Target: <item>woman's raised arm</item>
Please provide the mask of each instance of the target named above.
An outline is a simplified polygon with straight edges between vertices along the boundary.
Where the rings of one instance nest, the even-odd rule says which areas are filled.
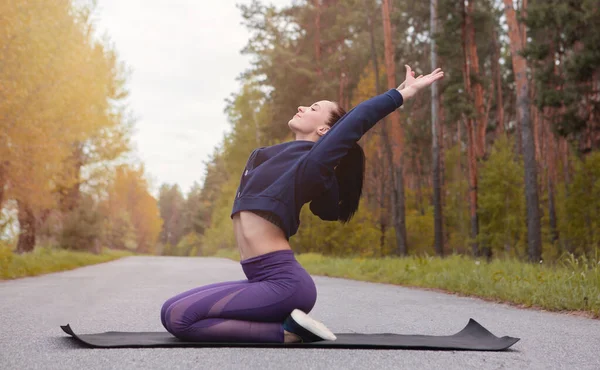
[[[396,89],[392,89],[380,95],[374,97],[359,104],[340,119],[325,135],[321,137],[311,149],[308,155],[308,160],[313,161],[332,169],[354,144],[370,129],[379,121],[401,106],[407,100],[411,98],[417,93],[443,77],[443,72],[439,68],[428,75],[415,78],[414,73],[407,65],[406,80]]]

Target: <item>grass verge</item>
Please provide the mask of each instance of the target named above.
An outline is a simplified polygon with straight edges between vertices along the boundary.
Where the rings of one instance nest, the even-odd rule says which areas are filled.
[[[54,272],[69,270],[79,267],[111,261],[126,256],[133,255],[130,252],[104,249],[101,254],[95,254],[84,252],[80,252],[49,248],[36,248],[33,252],[20,255],[18,254],[13,254],[10,248],[0,244],[0,280],[13,279],[28,276],[34,276]]]
[[[311,274],[406,286],[441,290],[462,295],[474,296],[497,302],[509,303],[520,306],[563,312],[576,312],[589,317],[600,318],[600,259],[588,260],[583,258],[565,257],[552,266],[525,263],[514,259],[498,259],[489,263],[475,260],[469,257],[454,255],[443,259],[435,257],[376,258],[339,258],[310,253],[297,255],[298,260]],[[221,250],[215,256],[239,260],[238,251]]]

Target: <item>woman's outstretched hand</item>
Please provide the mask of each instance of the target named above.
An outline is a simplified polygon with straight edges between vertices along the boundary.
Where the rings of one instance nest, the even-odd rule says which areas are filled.
[[[429,86],[438,80],[444,77],[444,72],[439,68],[435,69],[434,71],[429,74],[425,76],[421,75],[415,78],[415,74],[408,65],[405,65],[406,69],[406,76],[405,81],[396,89],[401,93],[404,100],[407,100],[411,98],[415,95],[421,90]]]

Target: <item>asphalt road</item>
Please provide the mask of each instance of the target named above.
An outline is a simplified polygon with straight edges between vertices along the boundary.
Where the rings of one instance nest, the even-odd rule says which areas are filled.
[[[312,315],[336,332],[392,332],[407,334],[451,335],[463,328],[472,317],[497,336],[508,335],[522,339],[507,352],[491,352],[380,350],[208,348],[134,349],[82,349],[63,333],[59,326],[68,323],[80,334],[109,331],[164,331],[159,320],[160,307],[167,298],[193,287],[210,283],[245,278],[239,264],[229,260],[213,258],[131,257],[108,263],[43,276],[0,282],[0,369],[287,369],[600,369],[600,321],[573,316],[521,309],[474,299],[383,284],[378,284],[315,276],[319,297]]]

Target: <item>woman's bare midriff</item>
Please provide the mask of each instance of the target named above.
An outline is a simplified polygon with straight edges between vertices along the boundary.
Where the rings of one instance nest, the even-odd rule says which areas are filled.
[[[288,241],[285,237],[283,230],[261,217],[249,211],[242,211],[234,215],[233,220],[233,225],[236,242],[240,253],[241,260],[243,260],[279,250],[290,250],[291,248]]]

